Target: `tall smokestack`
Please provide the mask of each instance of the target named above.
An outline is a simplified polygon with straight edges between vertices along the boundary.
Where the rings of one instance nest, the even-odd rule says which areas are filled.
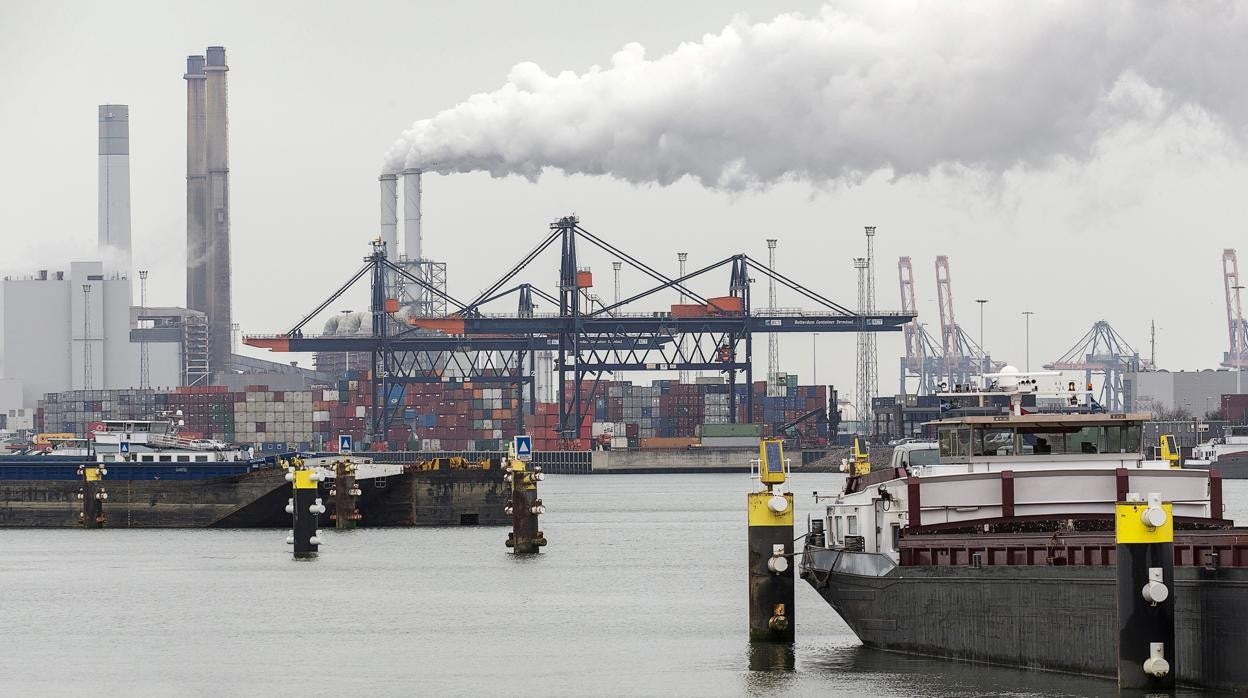
[[[99,251],[104,257],[106,271],[123,273],[129,279],[132,259],[131,237],[128,105],[99,105],[98,241]]]
[[[202,55],[187,56],[185,79],[187,83],[187,198],[186,297],[187,309],[208,313],[207,288],[207,229],[208,215],[206,146],[205,59]]]
[[[418,169],[404,169],[403,173],[404,177],[404,206],[405,212],[404,235],[404,252],[408,261],[416,261],[422,258],[421,241],[421,177],[422,171]]]
[[[229,216],[227,70],[224,47],[215,46],[207,48],[205,69],[206,157],[209,190],[208,207],[208,261],[207,268],[208,290],[207,294],[211,361],[213,371],[226,371],[231,354],[232,336]]]
[[[393,174],[384,174],[379,177],[380,187],[380,231],[381,239],[385,243],[387,256],[391,259],[398,259],[397,224],[397,176]]]

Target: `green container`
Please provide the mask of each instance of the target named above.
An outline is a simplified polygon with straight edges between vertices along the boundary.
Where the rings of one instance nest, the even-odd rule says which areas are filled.
[[[787,387],[792,388],[798,387],[798,378],[797,374],[787,374]]]
[[[702,437],[744,437],[759,438],[761,435],[761,425],[755,424],[702,424],[700,433]]]

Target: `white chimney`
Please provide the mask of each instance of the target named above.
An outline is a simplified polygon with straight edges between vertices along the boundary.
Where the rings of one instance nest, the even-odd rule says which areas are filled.
[[[99,105],[98,243],[99,251],[106,261],[105,273],[120,273],[128,278],[131,270],[131,233],[128,112],[128,105]]]
[[[381,239],[385,243],[387,257],[396,261],[398,257],[397,224],[397,176],[393,174],[384,174],[379,177],[380,187],[380,231]]]
[[[422,258],[421,241],[421,169],[405,169],[403,173],[404,177],[404,208],[405,212],[404,235],[404,253],[408,261],[415,261]]]

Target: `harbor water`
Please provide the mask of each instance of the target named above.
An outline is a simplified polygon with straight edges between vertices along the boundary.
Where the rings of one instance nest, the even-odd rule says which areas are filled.
[[[746,640],[745,499],[747,475],[687,475],[549,476],[541,485],[548,512],[541,521],[550,544],[540,556],[510,556],[504,528],[368,529],[339,533],[325,527],[319,560],[294,562],[280,530],[7,530],[0,533],[0,644],[0,684],[5,695],[204,695],[484,695],[847,696],[1117,695],[1111,681],[913,657],[863,649],[841,619],[803,582],[798,587],[795,647],[751,649]],[[842,475],[805,473],[794,478],[800,530],[815,507],[810,492],[839,490]],[[1229,517],[1248,524],[1248,480],[1224,483]]]

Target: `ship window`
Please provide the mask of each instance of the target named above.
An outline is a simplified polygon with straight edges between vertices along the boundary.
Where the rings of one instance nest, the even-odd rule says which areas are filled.
[[[159,455],[158,458],[158,462],[172,462],[172,456],[168,455]]]
[[[194,457],[195,462],[208,462],[209,458],[207,455],[198,455]]]
[[[891,550],[895,552],[899,551],[900,529],[900,523],[893,523],[890,525],[891,533]]]
[[[940,457],[945,458],[960,458],[965,457],[969,454],[970,436],[970,427],[949,427],[940,429]]]
[[[187,455],[180,455],[176,457],[176,462],[190,462],[191,458]]]
[[[842,540],[843,536],[842,523],[843,525],[843,517],[837,515],[834,519],[834,541],[839,544]]]
[[[976,431],[975,456],[1007,456],[1014,455],[1014,432],[1012,428],[984,428]]]
[[[847,523],[847,535],[858,535],[857,515],[851,515],[846,517]]]

